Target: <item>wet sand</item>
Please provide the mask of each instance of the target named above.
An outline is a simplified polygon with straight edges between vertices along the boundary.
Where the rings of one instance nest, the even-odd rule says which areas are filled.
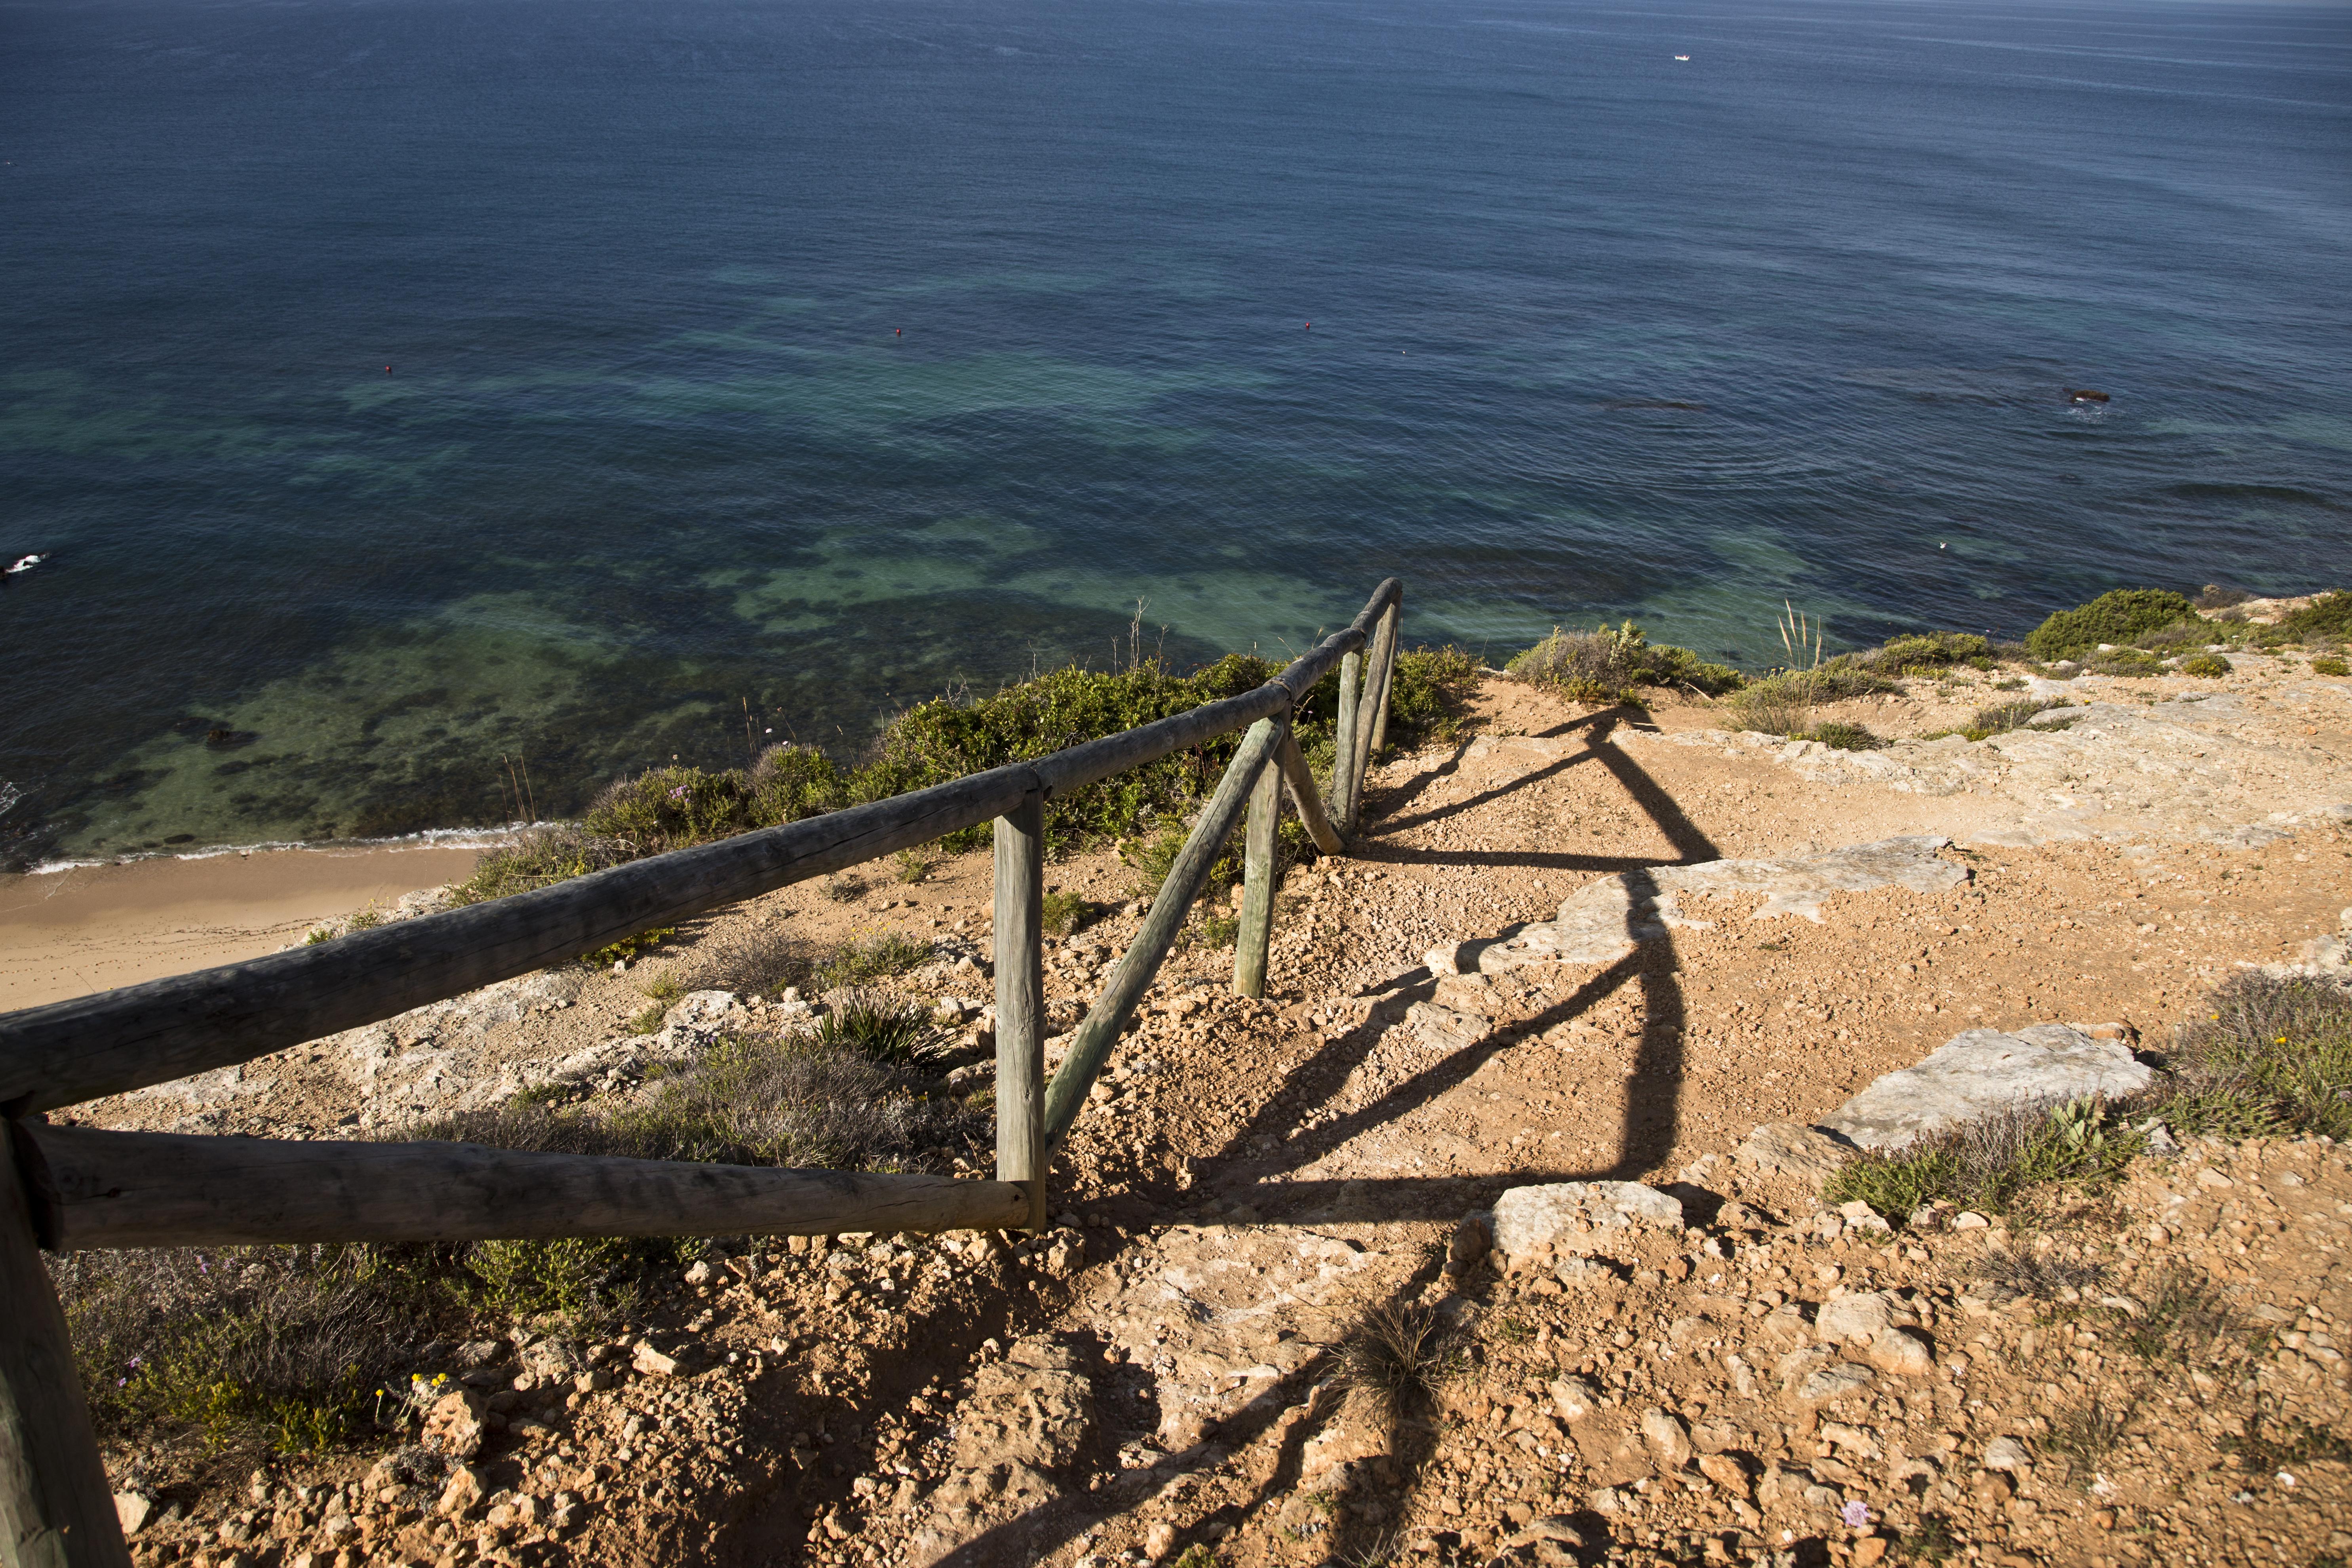
[[[194,859],[160,858],[0,879],[0,1012],[22,1008],[265,954],[296,942],[318,921],[464,877],[481,853],[473,847],[376,846],[364,848],[257,850]]]

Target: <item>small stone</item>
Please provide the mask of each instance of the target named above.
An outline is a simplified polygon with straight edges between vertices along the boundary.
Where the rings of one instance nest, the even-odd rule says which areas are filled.
[[[1750,1495],[1751,1482],[1745,1468],[1728,1453],[1700,1455],[1696,1467],[1706,1479],[1733,1497],[1745,1500]]]
[[[1990,1223],[1985,1215],[1970,1211],[1961,1211],[1954,1215],[1950,1223],[1950,1229],[1959,1231],[1987,1228]]]
[[[1144,1548],[1147,1558],[1156,1563],[1166,1559],[1173,1550],[1177,1533],[1174,1524],[1162,1521],[1154,1523],[1146,1530],[1144,1540]]]
[[[1872,1535],[1854,1542],[1849,1560],[1857,1568],[1864,1568],[1882,1562],[1888,1549],[1886,1538]]]
[[[632,1364],[636,1371],[642,1373],[664,1376],[676,1376],[680,1370],[681,1363],[678,1358],[661,1352],[648,1342],[639,1343],[634,1348]]]
[[[435,1511],[450,1519],[460,1518],[481,1502],[484,1493],[480,1474],[469,1466],[458,1465],[454,1468],[436,1503]]]
[[[1823,1367],[1808,1375],[1798,1390],[1798,1398],[1809,1403],[1832,1401],[1858,1392],[1870,1384],[1874,1377],[1870,1368],[1848,1362]]]
[[[2024,1447],[2013,1437],[2003,1436],[1995,1439],[1986,1447],[1983,1461],[1985,1469],[2015,1473],[2031,1468],[2031,1458]]]
[[[1867,1359],[1879,1370],[1908,1377],[1926,1377],[1933,1373],[1935,1363],[1932,1348],[1926,1337],[1914,1330],[1897,1326],[1882,1330],[1871,1342]]]
[[[131,1489],[112,1494],[121,1532],[127,1538],[136,1536],[148,1521],[153,1510],[153,1500],[144,1494]]]
[[[1491,1251],[1494,1246],[1491,1215],[1484,1210],[1466,1215],[1457,1226],[1450,1240],[1444,1268],[1446,1273],[1456,1276],[1465,1274]]]
[[[1679,1418],[1660,1407],[1643,1411],[1640,1423],[1643,1437],[1661,1465],[1667,1469],[1680,1469],[1690,1461],[1693,1449],[1687,1430]]]
[[[1815,1320],[1815,1334],[1822,1343],[1846,1343],[1859,1346],[1871,1344],[1892,1322],[1895,1310],[1893,1300],[1884,1292],[1868,1292],[1831,1298],[1820,1308]]]
[[[1556,1542],[1576,1552],[1582,1552],[1593,1544],[1586,1532],[1579,1528],[1570,1515],[1555,1514],[1534,1520],[1520,1529],[1504,1543],[1507,1551],[1541,1542]]]
[[[468,1389],[457,1389],[440,1397],[426,1412],[419,1436],[423,1446],[453,1459],[468,1460],[479,1453],[486,1435],[485,1406],[481,1396]]]
[[[1568,1376],[1553,1380],[1548,1386],[1556,1411],[1563,1420],[1574,1422],[1591,1414],[1598,1400],[1597,1392],[1592,1384],[1580,1377]]]

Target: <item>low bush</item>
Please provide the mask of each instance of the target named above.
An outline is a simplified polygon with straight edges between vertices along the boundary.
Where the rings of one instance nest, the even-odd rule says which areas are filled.
[[[1945,632],[1902,635],[1889,639],[1878,648],[1853,656],[1853,663],[1870,673],[1888,677],[1940,675],[1956,664],[1985,670],[1995,666],[1992,647],[1982,635]]]
[[[2352,674],[2352,665],[2341,658],[2330,657],[2312,658],[2309,668],[2314,674],[2330,677],[2344,677]]]
[[[875,1061],[905,1066],[939,1055],[940,1032],[933,1023],[929,1007],[901,992],[863,988],[836,994],[830,1010],[814,1033],[817,1043],[846,1048]]]
[[[289,1453],[331,1447],[372,1431],[378,1387],[399,1373],[415,1341],[464,1320],[463,1300],[426,1270],[401,1267],[383,1249],[338,1247],[276,1247],[223,1249],[149,1249],[71,1253],[51,1263],[93,1418],[102,1436],[155,1436],[174,1429],[191,1433],[226,1465],[267,1452]]]
[[[2118,647],[2102,652],[2095,651],[2083,655],[2080,661],[2085,673],[2126,678],[2154,678],[2167,673],[2165,665],[2155,656],[2133,647]]]
[[[2286,614],[2279,622],[2261,634],[2263,642],[2320,638],[2352,639],[2352,593],[2338,592],[2319,595],[2309,605]]]
[[[2352,1139],[2352,995],[2325,980],[2305,977],[2276,978],[2251,971],[2232,978],[2209,997],[2203,1017],[2179,1032],[2166,1058],[2163,1085],[2148,1107],[2178,1132],[2243,1137],[2295,1133]]]
[[[1130,729],[1254,689],[1278,673],[1278,667],[1253,655],[1231,655],[1191,675],[1178,675],[1155,659],[1108,672],[1072,667],[1011,685],[977,701],[943,698],[909,708],[887,725],[866,764],[845,771],[814,749],[784,743],[769,748],[748,772],[671,765],[613,783],[592,804],[578,825],[534,832],[510,847],[488,852],[456,893],[467,904],[529,890],[620,863],[933,785]],[[1059,850],[1132,834],[1191,806],[1216,782],[1242,741],[1238,731],[1059,796],[1045,805],[1048,842]],[[1482,673],[1479,660],[1457,647],[1401,650],[1393,667],[1386,737],[1391,747],[1408,747],[1456,733]],[[1338,699],[1336,669],[1309,692],[1294,712],[1298,739],[1308,759],[1328,775]],[[869,890],[864,879],[845,874],[825,884],[829,896],[850,902]],[[910,850],[896,858],[895,873],[901,881],[919,881],[929,868],[922,856]],[[952,850],[986,843],[991,828],[983,824],[942,840]]]
[[[2029,727],[2046,731],[2067,728],[2077,720],[2068,719],[2043,724],[2032,723],[2040,715],[2073,706],[2066,699],[2021,699],[1980,708],[1959,732],[1969,742],[1979,742],[1997,735]]]
[[[1729,667],[1709,663],[1689,649],[1671,645],[1651,645],[1641,626],[1629,619],[1614,631],[1602,626],[1586,634],[1556,629],[1543,641],[1514,657],[1506,667],[1510,675],[1530,683],[1550,687],[1580,702],[1611,703],[1635,700],[1642,687],[1680,687],[1710,697],[1738,689],[1745,679]]]
[[[2025,646],[2033,658],[2047,662],[2079,658],[2102,644],[2127,645],[2179,622],[2196,618],[2196,609],[2185,596],[2168,591],[2146,589],[2114,590],[2074,609],[2053,613],[2026,638]]]
[[[2095,1191],[2113,1184],[2129,1160],[2145,1146],[2145,1135],[2114,1124],[2111,1106],[2096,1097],[2060,1104],[2023,1103],[1970,1121],[1889,1153],[1864,1152],[1846,1163],[1823,1187],[1823,1202],[1830,1205],[1859,1199],[1899,1224],[1919,1207],[1938,1199],[1987,1213],[2006,1214],[2033,1189],[2058,1183]]]
[[[1047,933],[1057,936],[1070,935],[1088,921],[1095,912],[1093,906],[1080,895],[1069,890],[1053,890],[1045,893],[1041,900],[1040,914],[1041,928]]]
[[[850,1041],[847,1030],[838,1038],[738,1037],[722,1038],[686,1070],[662,1081],[650,1101],[614,1109],[563,1111],[515,1104],[446,1116],[408,1131],[404,1136],[479,1142],[509,1148],[739,1164],[862,1170],[949,1169],[953,1153],[977,1147],[986,1132],[985,1118],[933,1093],[931,1080],[901,1064],[876,1058]]]
[[[2226,658],[2217,654],[2200,653],[2183,659],[2179,668],[2182,674],[2201,678],[2217,679],[2229,675],[2233,668]]]
[[[1832,721],[1814,725],[1803,737],[1834,749],[1848,751],[1865,751],[1884,749],[1892,742],[1860,725]]]

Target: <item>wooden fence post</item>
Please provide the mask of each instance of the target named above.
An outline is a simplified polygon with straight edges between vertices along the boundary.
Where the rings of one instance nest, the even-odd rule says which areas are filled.
[[[10,1122],[8,1147],[0,1150],[0,1561],[9,1568],[130,1568],[131,1560],[117,1517],[73,1355],[64,1315],[39,1253],[16,1149],[17,1129]]]
[[[1374,627],[1365,653],[1359,713],[1349,734],[1353,746],[1345,830],[1352,834],[1360,826],[1366,778],[1376,746],[1374,736],[1385,709],[1390,674],[1396,647],[1396,608],[1392,605],[1383,612]]]
[[[1324,855],[1336,856],[1343,854],[1345,846],[1329,821],[1318,787],[1297,743],[1294,731],[1286,730],[1277,754],[1277,764],[1288,787],[1292,803],[1313,844]]]
[[[994,820],[994,941],[997,1180],[1023,1184],[1029,1194],[1029,1228],[1041,1229],[1045,1220],[1048,1150],[1045,1142],[1042,1010],[1043,795],[1034,792],[1013,811]]]
[[[1244,833],[1244,895],[1236,938],[1234,987],[1238,994],[1257,999],[1265,996],[1277,864],[1278,826],[1284,777],[1278,765],[1263,766],[1249,798]],[[1272,718],[1277,749],[1290,742],[1287,716]]]
[[[1353,767],[1356,752],[1356,730],[1360,718],[1360,689],[1363,662],[1360,653],[1349,652],[1341,660],[1329,806],[1330,816],[1338,831],[1343,835],[1352,834],[1355,823],[1353,809]]]
[[[1396,662],[1401,653],[1401,597],[1384,611],[1382,623],[1384,630],[1383,651],[1373,713],[1370,753],[1376,756],[1384,745]]]

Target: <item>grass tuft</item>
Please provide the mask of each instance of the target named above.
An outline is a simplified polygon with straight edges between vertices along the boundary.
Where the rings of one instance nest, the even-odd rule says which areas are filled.
[[[1363,1401],[1391,1429],[1418,1417],[1430,1407],[1444,1383],[1461,1370],[1465,1352],[1457,1327],[1431,1306],[1389,1302],[1369,1307],[1344,1329],[1338,1348],[1341,1385]]]
[[[1847,751],[1867,751],[1884,749],[1892,743],[1861,725],[1832,721],[1816,724],[1803,737],[1834,749]]]
[[[1040,910],[1041,927],[1047,933],[1058,936],[1070,935],[1087,922],[1095,911],[1092,904],[1074,891],[1055,890],[1044,894]],[[1160,876],[1166,875],[1164,866]]]
[[[929,1008],[902,993],[876,989],[861,989],[840,993],[814,1034],[820,1044],[853,1050],[875,1061],[903,1065],[913,1063],[933,1054],[939,1032],[932,1022]]]

